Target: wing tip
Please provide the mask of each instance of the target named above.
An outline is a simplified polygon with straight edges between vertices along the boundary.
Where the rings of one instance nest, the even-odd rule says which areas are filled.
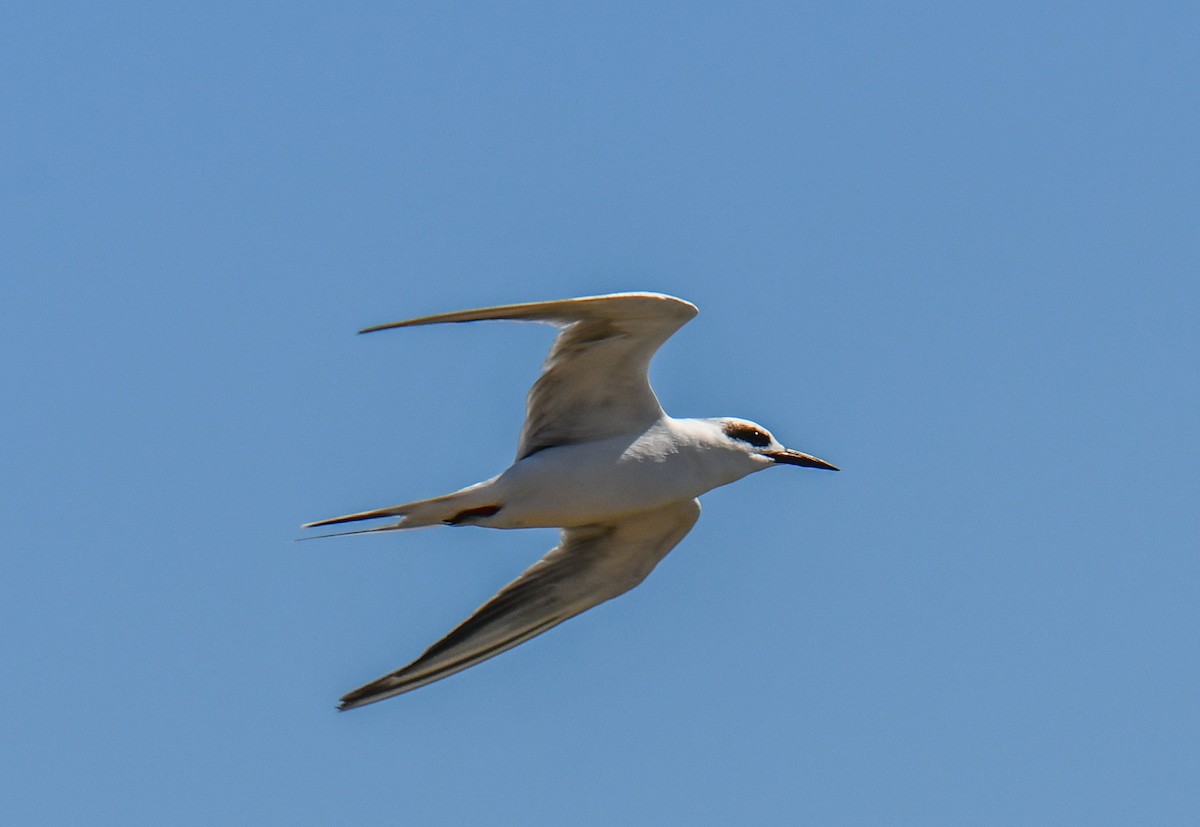
[[[371,704],[402,693],[405,689],[404,682],[396,680],[395,675],[389,675],[371,682],[352,691],[341,697],[337,706],[338,711],[343,712]]]
[[[339,700],[336,708],[338,712],[345,712],[369,704],[372,700],[356,698],[352,696],[356,693],[350,693]]]
[[[510,320],[553,321],[551,308],[560,308],[565,305],[588,304],[616,299],[648,299],[664,303],[673,307],[688,319],[695,317],[700,310],[689,301],[664,293],[649,291],[631,291],[530,303],[508,304],[425,316],[370,326],[357,331],[359,335],[390,329],[440,323],[457,323],[490,320]]]
[[[384,330],[389,329],[410,326],[413,320],[405,320],[403,321],[386,323],[370,326],[357,331],[357,335],[361,335]]]

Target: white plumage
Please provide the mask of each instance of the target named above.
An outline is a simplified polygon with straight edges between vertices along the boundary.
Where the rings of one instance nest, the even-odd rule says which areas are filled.
[[[698,312],[692,304],[677,298],[653,293],[628,293],[446,313],[372,327],[361,332],[430,324],[502,319],[547,322],[562,329],[530,394],[515,463],[499,476],[444,496],[307,524],[305,528],[379,518],[400,517],[398,522],[353,533],[385,532],[435,524],[474,525],[496,528],[561,527],[561,543],[412,663],[342,697],[340,709],[354,708],[426,685],[514,647],[567,619],[635,587],[690,530],[700,515],[698,495],[777,463],[838,470],[823,460],[782,447],[762,426],[740,419],[673,419],[664,413],[648,381],[648,365],[660,345]]]

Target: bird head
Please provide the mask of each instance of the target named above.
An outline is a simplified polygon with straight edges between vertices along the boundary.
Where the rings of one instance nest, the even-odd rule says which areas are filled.
[[[763,467],[773,464],[783,464],[837,471],[841,469],[826,461],[802,452],[786,448],[775,439],[769,431],[757,424],[747,420],[732,418],[723,418],[712,420],[719,428],[724,438],[724,446],[748,455]]]

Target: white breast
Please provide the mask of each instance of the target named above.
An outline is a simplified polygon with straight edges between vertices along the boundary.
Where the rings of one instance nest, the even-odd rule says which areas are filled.
[[[705,431],[691,425],[697,421],[665,419],[635,439],[625,436],[600,441],[546,448],[515,464],[497,479],[489,492],[505,505],[487,524],[502,528],[582,526],[615,519],[628,514],[659,508],[674,502],[690,500],[718,486],[738,480],[760,467],[735,452],[724,451]]]

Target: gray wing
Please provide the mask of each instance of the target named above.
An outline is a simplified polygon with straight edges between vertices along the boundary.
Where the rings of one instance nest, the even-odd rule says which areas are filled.
[[[616,523],[563,530],[560,544],[409,665],[344,695],[339,708],[344,710],[366,705],[437,681],[501,653],[590,608],[619,595],[639,584],[668,552],[690,531],[700,514],[700,503],[694,499],[635,515]]]
[[[512,305],[441,314],[367,328],[363,333],[398,327],[484,320],[523,320],[550,323],[562,328],[552,347],[541,374],[528,395],[526,417],[518,447],[518,460],[551,446],[593,441],[625,433],[640,433],[663,416],[662,408],[649,383],[647,372],[652,357],[663,342],[698,312],[694,305],[674,297],[650,293],[628,293],[546,302]]]

